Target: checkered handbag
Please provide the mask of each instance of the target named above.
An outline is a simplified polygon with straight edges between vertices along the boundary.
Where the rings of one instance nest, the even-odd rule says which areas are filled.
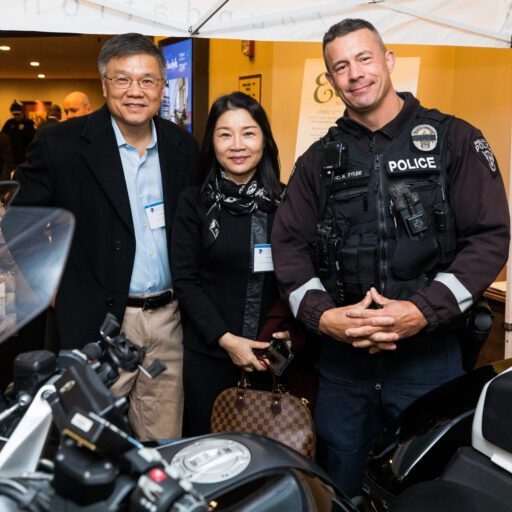
[[[297,398],[288,392],[280,385],[272,372],[274,383],[272,391],[263,391],[248,388],[249,383],[243,371],[237,387],[228,388],[219,394],[214,403],[211,419],[211,432],[245,432],[264,436],[278,441],[314,460],[316,443],[312,417],[308,407],[307,400]]]

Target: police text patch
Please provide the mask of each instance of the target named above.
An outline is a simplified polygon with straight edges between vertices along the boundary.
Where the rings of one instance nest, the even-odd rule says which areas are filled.
[[[485,138],[481,137],[476,139],[472,143],[472,147],[475,152],[479,158],[487,167],[491,172],[494,177],[498,173],[498,169],[495,157],[488,143]]]
[[[420,157],[405,158],[390,160],[387,163],[387,167],[388,173],[392,175],[405,174],[422,174],[426,173],[439,172],[441,168],[437,155],[428,155],[430,156]]]

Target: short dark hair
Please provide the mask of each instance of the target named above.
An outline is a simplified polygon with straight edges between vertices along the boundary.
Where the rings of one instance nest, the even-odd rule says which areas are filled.
[[[373,24],[366,20],[355,18],[347,18],[330,27],[328,31],[324,34],[322,46],[324,56],[325,58],[325,49],[327,45],[337,38],[342,37],[361,29],[367,29],[374,33],[381,44],[383,49],[386,50],[384,43],[380,34]]]
[[[209,113],[200,154],[200,174],[204,187],[217,171],[219,167],[215,154],[213,142],[215,127],[220,116],[230,110],[245,109],[262,130],[264,141],[264,150],[258,169],[260,179],[272,200],[277,199],[281,193],[280,178],[280,168],[277,144],[274,139],[268,118],[261,104],[251,97],[241,92],[235,92],[219,97],[213,104]]]
[[[51,116],[59,120],[60,120],[62,116],[62,112],[60,106],[56,104],[53,104],[49,106],[47,114],[49,118]]]
[[[24,104],[15,99],[11,105],[10,108],[10,112],[13,113],[23,113],[24,109]]]
[[[156,46],[148,37],[138,33],[127,33],[114,36],[107,40],[101,49],[98,58],[98,67],[100,75],[104,76],[108,63],[111,59],[129,57],[134,55],[145,54],[155,57],[160,65],[162,77],[165,77],[166,65],[164,56],[160,48]]]

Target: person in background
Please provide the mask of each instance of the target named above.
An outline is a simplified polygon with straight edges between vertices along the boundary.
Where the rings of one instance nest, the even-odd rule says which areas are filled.
[[[385,426],[415,399],[463,372],[456,324],[499,274],[507,259],[510,236],[508,207],[502,179],[491,147],[479,130],[462,120],[422,106],[412,94],[395,92],[391,78],[396,57],[387,49],[375,27],[363,19],[346,19],[331,27],[324,36],[323,48],[327,79],[346,105],[345,113],[321,140],[317,141],[299,158],[275,220],[272,238],[275,273],[296,317],[324,338],[320,366],[320,385],[315,421],[317,427],[319,460],[340,488],[350,496],[360,494],[364,466],[368,452]]]
[[[188,189],[181,194],[175,218],[171,248],[174,289],[180,302],[184,323],[184,384],[185,396],[184,435],[201,435],[210,432],[210,419],[214,400],[222,390],[237,384],[241,369],[251,373],[251,384],[256,387],[270,385],[270,375],[254,375],[267,369],[266,364],[257,358],[253,350],[267,348],[269,340],[258,340],[257,336],[271,307],[279,298],[270,257],[270,232],[283,188],[279,179],[278,150],[265,112],[258,102],[243,93],[237,92],[216,99],[210,110],[200,157],[201,186]],[[287,333],[277,332],[276,337],[287,339]],[[257,244],[263,244],[261,252],[255,248]]]
[[[66,96],[63,102],[63,108],[66,119],[69,119],[86,115],[92,112],[92,108],[88,96],[84,93],[80,91],[74,91]]]
[[[61,120],[62,116],[62,112],[60,106],[56,104],[52,104],[48,109],[47,116],[46,120],[39,125],[39,129],[57,123]]]
[[[82,348],[85,344],[98,339],[98,330],[107,313],[112,313],[122,324],[121,328],[129,339],[148,350],[143,364],[147,369],[157,357],[166,365],[166,370],[153,381],[143,372],[123,373],[113,389],[116,395],[130,395],[129,419],[137,437],[142,440],[176,437],[181,434],[183,399],[182,376],[182,332],[179,308],[173,293],[169,259],[171,227],[179,194],[182,188],[193,182],[197,153],[197,143],[191,135],[158,115],[165,79],[165,61],[161,50],[142,34],[129,33],[111,37],[102,48],[97,62],[106,104],[97,111],[39,131],[28,152],[27,161],[17,168],[15,175],[21,186],[15,205],[63,207],[72,212],[76,220],[74,238],[55,303],[55,318],[60,347],[66,349]]]
[[[24,105],[15,99],[10,107],[10,111],[12,115],[11,119],[7,120],[2,129],[2,132],[8,135],[12,147],[14,159],[14,166],[24,162],[27,148],[33,139],[36,131],[35,125],[33,121],[25,117],[24,110]]]
[[[9,136],[7,134],[0,132],[0,180],[7,180],[11,179],[11,174],[14,169],[14,157],[12,148]]]

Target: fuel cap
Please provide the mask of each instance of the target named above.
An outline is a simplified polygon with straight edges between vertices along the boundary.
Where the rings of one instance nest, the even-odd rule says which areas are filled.
[[[225,439],[203,439],[190,444],[175,454],[171,461],[171,468],[179,472],[182,477],[194,483],[207,484],[219,483],[239,475],[248,467],[251,461],[251,455],[249,449],[244,445],[236,441]]]

